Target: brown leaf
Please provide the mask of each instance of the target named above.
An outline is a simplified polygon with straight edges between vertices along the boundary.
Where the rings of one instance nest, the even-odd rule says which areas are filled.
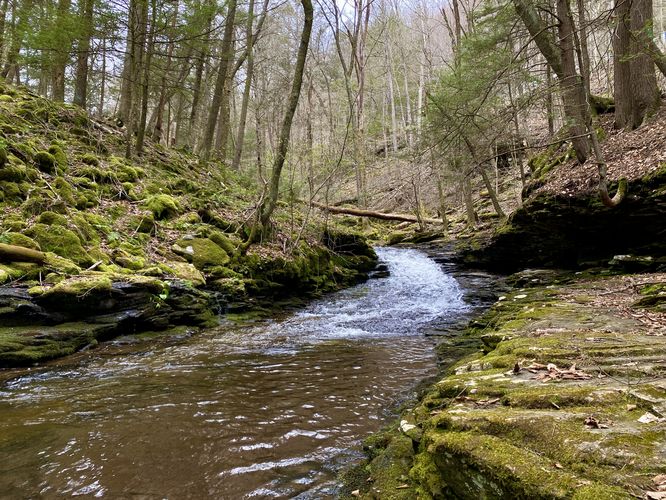
[[[600,426],[599,422],[595,417],[589,416],[584,420],[584,425],[589,428],[593,428],[596,429],[600,428]]]

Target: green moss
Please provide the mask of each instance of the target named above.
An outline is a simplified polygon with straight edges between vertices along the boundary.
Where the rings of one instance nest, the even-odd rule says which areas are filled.
[[[15,182],[19,182],[27,178],[27,168],[24,166],[4,165],[0,170],[0,180],[5,181]]]
[[[61,177],[57,177],[53,184],[53,189],[58,195],[61,200],[69,206],[74,206],[76,202],[74,189],[72,187],[65,179]]]
[[[4,218],[1,223],[2,227],[12,232],[22,232],[27,226],[25,218],[18,214],[14,213],[8,213]]]
[[[46,268],[60,275],[75,275],[81,273],[81,268],[68,259],[59,256],[51,252],[47,252],[44,264]]]
[[[7,232],[9,233],[0,234],[0,242],[32,249],[37,250],[41,250],[39,244],[35,241],[27,236],[23,234],[12,232]]]
[[[230,238],[217,231],[211,231],[208,237],[211,240],[224,250],[227,254],[232,255],[236,252],[236,247]]]
[[[52,155],[55,161],[56,166],[62,171],[66,171],[68,164],[68,160],[67,156],[60,145],[56,144],[52,144],[49,148],[48,152]]]
[[[100,163],[99,159],[96,155],[88,153],[86,153],[79,158],[82,163],[95,167],[99,167]]]
[[[51,225],[59,225],[67,228],[68,223],[67,218],[63,215],[48,211],[44,212],[38,217],[37,221],[42,224]]]
[[[87,243],[99,243],[99,236],[97,231],[84,215],[79,213],[76,213],[71,216],[71,222],[75,227],[77,233],[81,240]]]
[[[0,193],[2,196],[3,201],[21,201],[23,198],[23,194],[19,185],[13,182],[4,181],[0,181]]]
[[[173,261],[158,264],[159,268],[168,274],[182,280],[190,282],[194,286],[201,286],[205,285],[206,281],[202,273],[195,267],[189,263]]]
[[[52,287],[34,287],[28,291],[33,296],[38,296],[44,299],[51,299],[55,297],[64,300],[82,297],[93,291],[111,291],[112,287],[112,281],[108,276],[102,273],[98,273],[84,276],[76,276],[63,281]]]
[[[80,240],[75,233],[65,227],[57,225],[49,226],[38,222],[25,233],[38,242],[42,250],[52,252],[62,257],[70,259],[77,264],[82,265],[90,265],[94,262],[83,247]]]
[[[206,238],[195,238],[179,240],[173,247],[174,252],[190,261],[198,269],[203,270],[211,266],[223,266],[229,263],[230,259],[228,255],[224,250],[211,240]]]
[[[124,165],[118,165],[116,172],[116,176],[119,182],[124,183],[133,183],[139,179],[139,175],[138,171],[134,168],[130,166]]]
[[[145,200],[144,204],[145,208],[149,210],[157,220],[166,219],[176,216],[180,212],[181,208],[178,200],[167,194],[158,194],[152,196]]]
[[[417,485],[417,494],[419,498],[441,498],[447,488],[445,481],[434,461],[434,457],[429,452],[424,452],[417,455],[411,468],[409,473],[410,477]]]
[[[40,171],[51,174],[55,174],[57,165],[55,157],[47,151],[38,151],[34,157],[35,164]]]

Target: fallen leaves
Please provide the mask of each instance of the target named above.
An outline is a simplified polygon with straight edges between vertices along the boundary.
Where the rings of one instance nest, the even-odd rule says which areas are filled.
[[[609,423],[603,423],[601,422],[596,418],[592,416],[587,416],[584,422],[585,427],[586,427],[590,429],[607,429],[611,426],[610,425]]]
[[[647,412],[641,416],[638,420],[638,422],[645,424],[666,422],[666,418],[657,417],[657,416],[649,412]]]
[[[650,500],[666,500],[666,474],[661,474],[656,476],[652,480],[656,487],[657,487],[657,491],[650,491],[646,492],[646,497]]]
[[[523,367],[518,363],[516,363],[511,373],[515,375],[519,374],[524,370],[537,375],[534,379],[539,380],[545,383],[551,380],[587,380],[593,378],[592,375],[577,369],[575,362],[569,369],[562,369],[553,363],[544,364],[533,362],[529,366]]]

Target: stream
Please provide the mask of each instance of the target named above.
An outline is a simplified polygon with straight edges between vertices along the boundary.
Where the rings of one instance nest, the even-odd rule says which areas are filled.
[[[414,249],[380,248],[377,254],[389,270],[360,285],[327,296],[281,318],[241,323],[227,323],[199,334],[162,340],[136,341],[121,338],[73,358],[24,372],[0,386],[0,498],[59,498],[66,496],[151,499],[156,498],[334,498],[339,487],[336,477],[342,468],[362,457],[360,441],[389,422],[399,404],[411,396],[418,381],[436,374],[435,334],[468,317],[473,305],[465,298],[464,286],[442,265],[422,251]]]

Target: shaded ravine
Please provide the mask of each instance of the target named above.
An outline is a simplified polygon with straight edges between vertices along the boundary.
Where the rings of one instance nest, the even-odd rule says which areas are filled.
[[[336,475],[342,466],[360,457],[359,441],[382,426],[418,381],[436,373],[433,332],[442,331],[468,315],[470,308],[457,281],[424,253],[413,249],[378,249],[379,258],[388,266],[389,274],[322,299],[282,320],[224,325],[195,336],[160,342],[110,343],[70,363],[61,363],[18,377],[0,386],[0,497],[58,497],[72,495],[155,498],[323,498],[336,495]]]

